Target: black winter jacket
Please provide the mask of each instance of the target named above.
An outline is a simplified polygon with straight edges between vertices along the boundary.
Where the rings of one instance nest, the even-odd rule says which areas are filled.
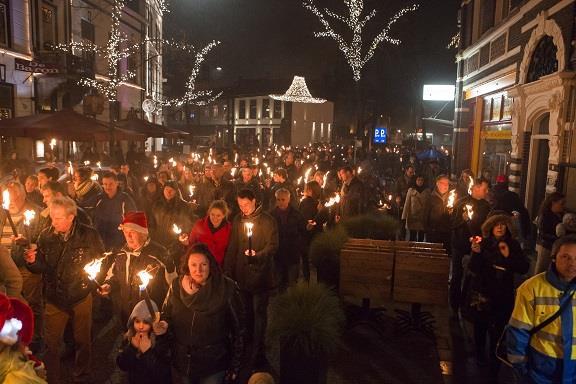
[[[274,267],[274,262],[279,242],[276,220],[269,214],[263,211],[260,205],[251,215],[245,216],[240,212],[233,220],[229,244],[224,261],[224,270],[227,275],[238,283],[241,290],[255,293],[269,290],[275,288],[277,284]],[[256,251],[256,256],[246,256],[245,252],[248,248],[248,241],[245,222],[253,222],[252,249]]]
[[[305,253],[307,243],[306,239],[307,235],[306,226],[306,222],[300,212],[291,206],[284,213],[277,208],[271,211],[271,214],[276,220],[278,228],[279,244],[278,250],[275,258],[277,266],[284,267],[299,264],[301,256]]]
[[[89,281],[88,277],[83,269],[85,265],[95,259],[103,257],[104,247],[97,231],[92,227],[79,223],[75,220],[67,239],[64,239],[63,235],[55,233],[54,228],[50,226],[41,233],[38,243],[38,250],[35,263],[26,265],[32,273],[43,273],[46,296],[48,302],[64,310],[68,310],[88,296],[94,288],[93,283]]]
[[[166,336],[157,336],[152,347],[142,354],[132,345],[130,340],[125,340],[119,351],[116,360],[118,367],[123,371],[128,372],[128,384],[168,384],[172,383],[170,366],[170,353]]]
[[[182,277],[174,280],[170,289],[164,305],[161,318],[168,322],[168,331],[172,352],[172,364],[181,375],[185,375],[191,379],[198,379],[222,371],[238,372],[244,351],[244,343],[246,324],[244,309],[237,285],[229,278],[219,274],[219,282],[210,294],[193,301],[193,296],[199,295],[204,287],[194,295],[188,295],[181,286]],[[211,263],[211,275],[217,266]]]

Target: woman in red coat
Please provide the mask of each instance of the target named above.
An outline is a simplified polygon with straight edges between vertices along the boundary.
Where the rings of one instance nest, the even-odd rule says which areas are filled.
[[[215,200],[210,205],[207,216],[195,222],[189,235],[182,235],[179,240],[185,245],[192,245],[196,243],[202,243],[207,244],[208,248],[215,258],[221,268],[223,265],[225,252],[229,242],[231,225],[227,218],[229,211],[227,204],[224,200]]]

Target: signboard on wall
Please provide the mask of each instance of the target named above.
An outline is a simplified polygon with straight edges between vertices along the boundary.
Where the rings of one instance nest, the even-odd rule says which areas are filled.
[[[386,144],[388,141],[388,132],[387,128],[383,127],[377,127],[376,129],[375,127],[373,141],[376,144]]]
[[[15,70],[33,73],[52,74],[56,74],[60,73],[59,69],[53,66],[35,61],[31,61],[15,58]]]

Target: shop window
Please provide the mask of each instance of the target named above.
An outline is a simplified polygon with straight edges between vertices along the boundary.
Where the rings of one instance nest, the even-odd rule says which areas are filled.
[[[212,106],[212,116],[216,118],[219,116],[219,106],[216,104]]]
[[[250,99],[249,104],[249,118],[252,119],[256,119],[257,117],[257,100],[255,99]]]
[[[9,22],[8,17],[9,13],[8,6],[8,0],[0,0],[0,46],[9,47]]]
[[[512,109],[513,99],[506,96],[505,97],[504,95],[503,100],[502,120],[511,120],[511,115]]]
[[[484,97],[483,114],[483,121],[490,121],[492,109],[492,98],[490,97],[486,97],[485,99]]]
[[[491,121],[497,121],[501,120],[501,114],[502,96],[497,96],[499,97],[492,98],[492,106]]]

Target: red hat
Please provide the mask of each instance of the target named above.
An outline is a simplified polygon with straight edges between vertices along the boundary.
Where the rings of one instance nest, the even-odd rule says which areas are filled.
[[[148,229],[146,216],[144,212],[140,211],[132,211],[126,213],[120,226],[121,228],[125,228],[133,230],[137,232],[148,234]]]
[[[32,340],[34,329],[34,317],[31,308],[23,302],[14,298],[8,298],[5,294],[0,294],[0,341],[9,344],[14,344],[7,335],[2,334],[4,330],[6,323],[12,319],[18,319],[21,323],[21,329],[17,333],[19,339],[24,345],[28,345]]]
[[[504,183],[508,180],[507,179],[505,175],[498,175],[496,178],[496,182],[499,183]]]

